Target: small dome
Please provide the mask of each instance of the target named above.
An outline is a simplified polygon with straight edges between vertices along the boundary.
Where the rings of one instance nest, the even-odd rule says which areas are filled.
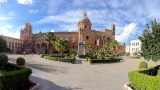
[[[85,21],[89,21],[90,23],[90,20],[87,16],[86,11],[83,15],[83,16],[80,20],[80,22]]]

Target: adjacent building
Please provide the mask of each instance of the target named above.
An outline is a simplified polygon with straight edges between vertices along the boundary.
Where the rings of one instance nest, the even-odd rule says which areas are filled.
[[[130,44],[128,45],[126,45],[125,49],[125,53],[128,54],[130,53]]]
[[[141,42],[138,38],[137,40],[134,40],[130,41],[130,55],[132,55],[136,52],[139,52],[141,49]]]
[[[10,51],[17,52],[21,52],[23,50],[24,50],[23,42],[24,44],[23,40],[11,37],[7,36],[3,36],[7,43],[7,48],[10,48],[12,50]]]

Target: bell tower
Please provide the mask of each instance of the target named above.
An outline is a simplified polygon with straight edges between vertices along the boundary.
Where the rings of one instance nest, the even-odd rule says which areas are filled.
[[[25,25],[24,29],[21,29],[20,32],[20,39],[24,40],[30,38],[32,35],[32,25],[27,21],[25,24]]]
[[[115,24],[113,22],[111,25],[111,29],[113,32],[112,31],[113,39],[115,39]]]

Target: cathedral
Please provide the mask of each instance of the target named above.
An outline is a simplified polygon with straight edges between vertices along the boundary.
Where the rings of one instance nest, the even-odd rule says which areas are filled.
[[[94,47],[94,51],[95,51],[99,50],[102,46],[103,45],[103,41],[106,42],[110,42],[115,39],[115,24],[111,24],[111,29],[104,29],[101,31],[97,31],[93,29],[92,28],[92,24],[90,20],[87,16],[87,15],[86,11],[80,19],[78,23],[78,32],[52,32],[55,36],[59,38],[63,38],[69,41],[69,50],[72,51],[74,50],[76,53],[78,49],[78,42],[80,38],[80,34],[85,42],[85,48],[90,45],[92,45]],[[24,44],[23,50],[29,53],[33,52],[34,53],[53,53],[57,52],[54,47],[53,43],[49,44],[48,42],[44,40],[44,37],[45,33],[43,33],[40,31],[39,33],[35,34],[32,33],[32,27],[31,23],[27,22],[26,23],[24,28],[20,30],[20,40],[22,40],[24,41],[23,46]],[[102,33],[105,33],[106,35],[106,37],[104,38],[102,38]],[[47,48],[50,47],[50,49]]]
[[[78,42],[80,38],[80,35],[82,35],[82,37],[85,42],[85,47],[92,45],[94,47],[94,51],[95,51],[99,50],[102,46],[103,45],[103,41],[104,39],[104,42],[110,42],[115,39],[115,24],[111,24],[111,29],[105,29],[101,31],[97,31],[93,29],[92,28],[92,24],[90,20],[87,16],[87,13],[85,12],[80,20],[79,19],[78,26],[78,32],[52,32],[55,36],[59,38],[63,38],[69,41],[69,49],[70,51],[74,50],[76,53],[78,49]],[[43,33],[40,31],[39,33],[35,34],[32,33],[32,25],[28,22],[26,22],[25,25],[24,29],[21,29],[20,32],[20,40],[24,40],[23,47],[24,45],[23,50],[29,53],[31,52],[38,53],[55,53],[56,51],[53,44],[48,45],[50,44],[48,42],[44,40],[44,37],[45,33]],[[106,35],[107,36],[103,39],[102,36],[102,33],[105,33]],[[50,46],[50,49],[47,48]]]

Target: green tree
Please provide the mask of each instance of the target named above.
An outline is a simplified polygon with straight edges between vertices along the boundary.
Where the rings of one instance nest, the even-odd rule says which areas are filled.
[[[112,40],[111,44],[110,42],[110,47],[114,50],[114,54],[116,54],[116,50],[119,46],[119,42],[116,40]]]
[[[7,46],[6,40],[0,35],[0,53],[5,52],[6,52]]]
[[[143,56],[145,60],[149,61],[150,60],[154,61],[155,62],[159,61],[160,59],[160,54],[159,56],[160,52],[160,23],[158,23],[157,24],[156,19],[152,20],[151,21],[151,26],[152,24],[151,29],[148,23],[146,24],[147,28],[145,29],[144,30],[140,36],[138,36],[138,38],[141,42],[141,49],[140,53],[142,57]]]
[[[69,50],[68,41],[62,38],[57,38],[55,41],[55,49],[60,52],[61,52],[61,58],[63,56],[63,52]]]
[[[111,44],[107,42],[103,45],[102,49],[103,48],[108,52],[110,52],[111,46],[109,45]]]
[[[101,36],[102,36],[103,40],[103,44],[104,44],[104,40],[106,36],[106,33],[104,31]]]
[[[90,54],[91,54],[94,47],[92,45],[88,45],[90,46],[87,46],[86,51]]]
[[[53,45],[55,40],[56,40],[56,36],[53,34],[55,33],[49,32],[45,34],[44,39],[46,42],[47,40],[49,44],[48,48],[49,50],[48,51],[50,50],[50,45],[53,40]],[[50,52],[48,52],[48,53],[49,53]]]

